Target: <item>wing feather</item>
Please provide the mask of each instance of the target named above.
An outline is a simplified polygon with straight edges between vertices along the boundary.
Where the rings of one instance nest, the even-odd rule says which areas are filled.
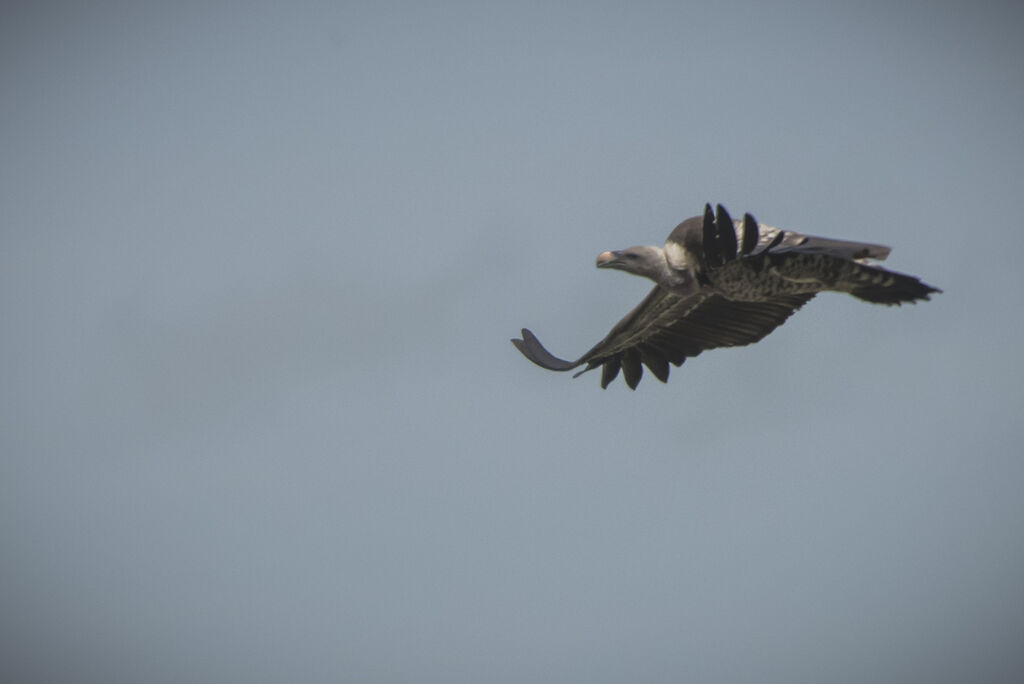
[[[639,354],[635,348],[629,348],[620,355],[620,359],[623,375],[626,382],[630,389],[635,389],[639,382],[643,373]]]
[[[601,387],[604,389],[618,376],[621,365],[617,357],[613,357],[603,364],[602,369]]]
[[[751,254],[757,245],[760,232],[756,221],[750,213],[745,213],[743,221],[742,253],[745,255]]]
[[[723,262],[737,259],[737,250],[738,248],[734,222],[725,208],[719,203],[716,208],[717,214],[716,223],[718,227],[717,230],[719,245],[718,251],[721,255]]]
[[[655,347],[649,343],[645,343],[640,346],[641,361],[660,381],[664,383],[668,380],[670,368],[668,358]]]
[[[614,326],[607,336],[579,359],[576,363],[588,365],[583,372],[602,366],[602,387],[606,387],[617,376],[620,366],[628,386],[635,388],[642,376],[643,365],[663,382],[667,381],[670,363],[677,366],[704,351],[720,347],[741,346],[759,341],[784,322],[794,312],[812,298],[813,294],[788,295],[771,302],[737,302],[714,294],[700,293],[687,297],[675,295],[656,286],[643,301]]]

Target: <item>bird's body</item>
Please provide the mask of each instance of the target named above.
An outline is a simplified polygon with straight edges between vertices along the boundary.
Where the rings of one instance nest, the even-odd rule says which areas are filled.
[[[574,362],[552,356],[529,330],[523,329],[523,338],[511,340],[527,358],[546,369],[563,371],[586,365],[583,372],[602,366],[602,387],[606,387],[622,370],[628,385],[635,389],[645,366],[662,381],[667,381],[670,363],[679,367],[685,359],[711,348],[750,344],[763,338],[820,291],[845,292],[872,303],[897,304],[925,299],[938,290],[910,276],[885,270],[867,262],[887,258],[890,249],[885,246],[809,236],[757,223],[749,214],[734,222],[720,204],[716,216],[707,205],[703,216],[688,219],[672,231],[664,247],[643,246],[599,254],[597,266],[622,270],[651,279],[657,284],[644,301],[617,323],[603,340]]]

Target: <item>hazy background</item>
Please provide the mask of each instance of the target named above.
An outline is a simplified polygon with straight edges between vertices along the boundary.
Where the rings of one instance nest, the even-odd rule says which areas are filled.
[[[7,682],[1016,682],[1024,679],[1024,341],[1021,199],[1024,194],[1024,14],[1011,3],[865,3],[827,10],[822,3],[20,3],[0,9],[0,680]],[[758,346],[703,354],[661,385],[648,374],[637,391],[537,369],[507,342],[527,325],[559,356],[581,354],[648,291],[646,281],[593,269],[599,251],[663,239],[708,200],[794,230],[892,245],[889,264],[946,290],[929,303],[894,309],[823,295]]]

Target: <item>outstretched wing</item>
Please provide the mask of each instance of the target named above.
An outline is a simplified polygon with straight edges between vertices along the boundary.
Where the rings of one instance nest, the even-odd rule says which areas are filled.
[[[782,323],[795,311],[812,298],[813,294],[783,296],[772,302],[735,302],[717,295],[700,292],[686,297],[676,295],[660,287],[655,287],[640,304],[618,322],[605,337],[576,361],[562,360],[549,353],[531,331],[523,329],[523,338],[511,341],[530,360],[542,367],[552,370],[564,371],[587,365],[579,374],[602,366],[601,387],[606,388],[621,371],[628,386],[634,390],[641,379],[644,365],[662,382],[667,382],[670,365],[680,366],[687,358],[697,356],[703,351],[719,347],[740,346],[759,341]]]
[[[724,282],[718,278],[729,280],[728,269],[738,264],[751,264],[758,272],[768,263],[774,268],[789,271],[784,277],[796,282],[816,282],[818,288],[846,292],[867,302],[891,305],[930,299],[928,295],[942,291],[923,282],[918,277],[887,270],[867,262],[871,260],[885,260],[891,249],[882,245],[809,236],[758,224],[748,212],[742,220],[733,221],[724,207],[718,204],[716,215],[707,204],[699,231],[701,247],[696,251],[703,255],[707,278],[720,287]],[[689,226],[676,228],[680,236],[688,233],[692,245],[698,230],[694,219]],[[753,298],[773,301],[777,299],[772,287]],[[749,293],[739,299],[748,300]]]
[[[722,266],[735,259],[753,258],[791,254],[825,255],[845,260],[885,260],[891,251],[889,247],[877,244],[818,237],[781,229],[758,223],[749,212],[741,219],[734,220],[720,203],[713,214],[710,204],[706,204],[703,217],[688,220],[674,230],[668,239],[682,244],[688,243],[694,248],[699,223],[700,249],[704,255],[706,265],[710,268]]]

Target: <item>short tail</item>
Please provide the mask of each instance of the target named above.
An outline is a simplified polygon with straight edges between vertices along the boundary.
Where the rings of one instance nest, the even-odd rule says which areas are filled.
[[[861,266],[855,279],[857,283],[845,290],[859,299],[873,303],[889,305],[899,305],[903,303],[915,303],[920,300],[930,300],[929,294],[942,292],[941,290],[922,282],[918,278],[872,266]]]

